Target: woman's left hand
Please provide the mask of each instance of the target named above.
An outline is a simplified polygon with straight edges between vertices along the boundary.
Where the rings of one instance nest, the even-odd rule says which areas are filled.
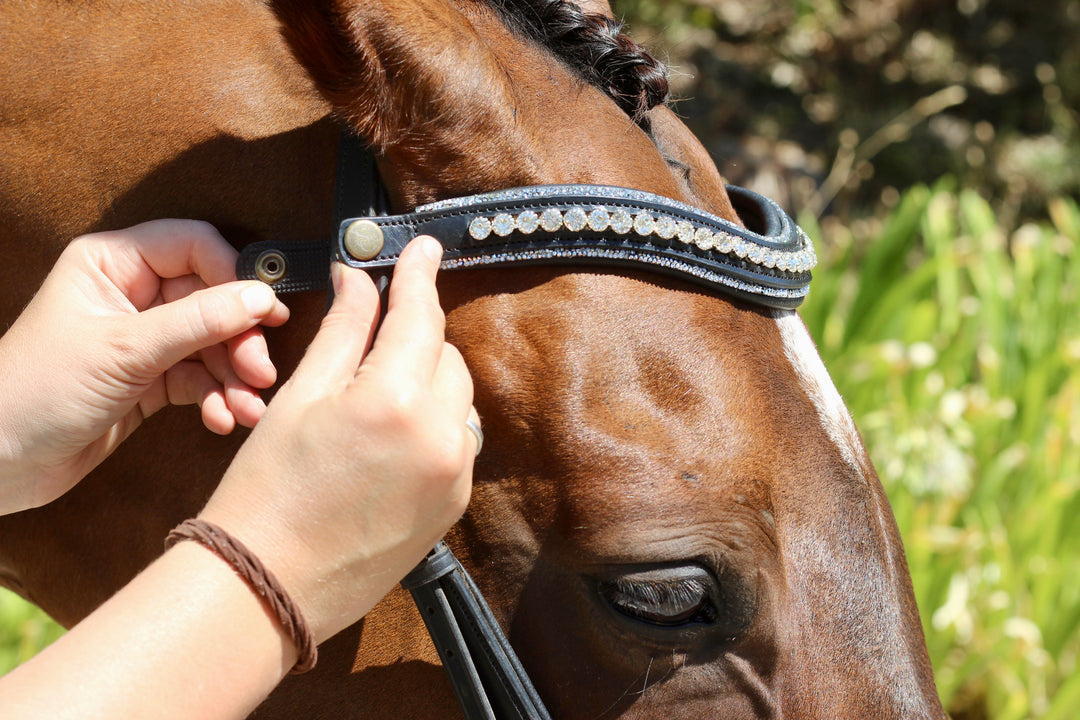
[[[252,428],[266,410],[257,390],[271,386],[277,378],[258,325],[279,326],[288,318],[288,310],[262,282],[235,282],[235,252],[212,226],[198,221],[161,220],[118,231],[99,233],[78,238],[67,247],[33,300],[0,340],[0,514],[43,505],[67,491],[106,457],[147,417],[168,404],[200,404],[204,425],[223,435],[239,424]]]

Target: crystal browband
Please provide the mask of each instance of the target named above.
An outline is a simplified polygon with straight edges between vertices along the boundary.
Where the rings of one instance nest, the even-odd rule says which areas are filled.
[[[786,308],[798,306],[805,295],[817,259],[810,239],[774,202],[744,189],[731,186],[727,189],[738,212],[752,230],[684,204],[646,192],[606,186],[565,185],[526,187],[442,201],[417,208],[414,212],[402,215],[350,219],[342,222],[332,258],[367,269],[390,268],[408,241],[420,234],[431,234],[445,246],[444,270],[511,265],[566,264],[614,265],[670,274],[758,304]],[[314,250],[291,243],[276,244],[270,251],[260,243],[245,249],[238,266],[238,276],[263,278],[280,291],[309,287],[296,276],[295,266]]]

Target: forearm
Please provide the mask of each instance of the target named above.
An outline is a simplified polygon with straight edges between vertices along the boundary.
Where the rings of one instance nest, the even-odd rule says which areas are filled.
[[[296,650],[254,594],[227,564],[196,543],[184,542],[174,547],[94,613],[34,659],[0,679],[0,707],[7,719],[36,718],[230,718],[245,718],[275,686],[296,661]]]

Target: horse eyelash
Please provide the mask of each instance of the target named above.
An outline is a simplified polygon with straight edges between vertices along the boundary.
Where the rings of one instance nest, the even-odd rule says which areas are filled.
[[[693,606],[699,605],[709,597],[709,588],[704,581],[693,578],[665,582],[661,581],[647,581],[620,579],[614,582],[614,590],[626,600],[628,604],[636,608],[649,607],[665,612],[669,611],[675,613],[683,612]]]

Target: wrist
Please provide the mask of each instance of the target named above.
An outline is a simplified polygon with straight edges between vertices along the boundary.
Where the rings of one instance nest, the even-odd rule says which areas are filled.
[[[0,515],[12,513],[38,506],[37,474],[27,467],[26,454],[20,440],[20,435],[15,430],[12,410],[13,406],[8,400],[7,394],[0,387]]]
[[[192,541],[209,550],[228,564],[262,602],[264,607],[287,637],[297,652],[298,659],[291,672],[295,674],[306,672],[316,665],[317,651],[314,637],[297,605],[274,575],[251,550],[221,527],[202,519],[190,519],[177,526],[166,538],[166,549],[185,540]]]

